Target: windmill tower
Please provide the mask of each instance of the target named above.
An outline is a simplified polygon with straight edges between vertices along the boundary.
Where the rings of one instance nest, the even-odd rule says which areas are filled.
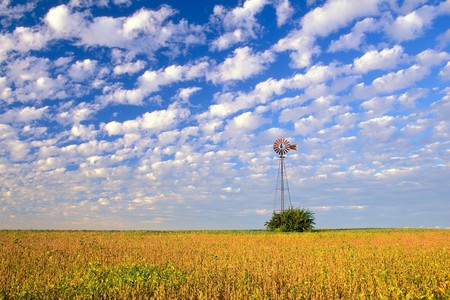
[[[289,141],[285,138],[279,138],[274,142],[273,147],[275,153],[279,155],[279,166],[275,197],[274,210],[275,212],[276,208],[278,195],[279,196],[280,208],[280,212],[284,212],[285,207],[286,194],[289,201],[289,207],[292,207],[291,199],[290,194],[285,164],[285,155],[291,150],[297,150],[297,145],[291,145]]]

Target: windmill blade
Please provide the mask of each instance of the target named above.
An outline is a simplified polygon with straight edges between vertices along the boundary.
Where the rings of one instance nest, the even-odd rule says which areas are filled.
[[[279,138],[274,142],[273,146],[274,152],[281,156],[283,156],[285,155],[292,149],[296,150],[297,145],[291,145],[289,141],[285,138]]]

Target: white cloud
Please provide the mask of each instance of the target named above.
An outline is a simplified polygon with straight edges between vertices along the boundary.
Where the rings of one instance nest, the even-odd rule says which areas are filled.
[[[70,68],[68,72],[69,75],[73,80],[78,81],[83,81],[91,77],[96,73],[97,67],[97,61],[89,59],[85,59],[82,61],[78,61],[73,64]]]
[[[99,98],[100,103],[104,106],[112,103],[134,105],[143,105],[143,99],[148,94],[143,91],[139,89],[129,90],[124,90],[120,88],[112,91],[112,92],[100,97]]]
[[[184,119],[189,115],[189,111],[186,109],[174,107],[170,107],[166,110],[154,111],[149,113],[145,113],[142,117],[142,121],[141,125],[144,130],[150,129],[151,130],[160,131],[165,129],[172,128],[180,121]]]
[[[315,42],[318,37],[324,37],[337,30],[345,26],[356,19],[363,17],[372,15],[378,12],[379,0],[368,0],[356,2],[345,0],[343,1],[333,0],[325,3],[322,7],[318,7],[312,11],[308,12],[301,20],[301,28],[290,32],[287,37],[280,39],[274,47],[274,51],[293,51],[291,54],[292,65],[297,68],[301,68],[311,65],[312,56],[320,52],[317,46],[315,46]],[[335,13],[337,11],[341,12],[339,14]]]
[[[428,69],[424,68],[417,65],[414,65],[406,69],[395,72],[392,72],[377,78],[372,82],[372,86],[378,91],[383,92],[390,92],[402,89],[408,87],[412,85],[419,80],[423,78],[428,74]]]
[[[373,70],[387,70],[395,68],[401,62],[404,55],[403,51],[403,47],[397,45],[392,48],[383,49],[382,51],[378,51],[374,50],[367,52],[362,56],[354,60],[354,70],[359,73],[366,73]]]
[[[408,124],[404,127],[401,130],[402,134],[406,136],[407,137],[412,137],[412,138],[417,136],[425,131],[429,125],[429,124],[428,120],[420,119],[416,121]]]
[[[81,103],[69,111],[68,116],[71,120],[71,123],[75,124],[79,124],[82,121],[87,120],[98,110],[98,106],[94,104]]]
[[[97,17],[83,31],[80,36],[83,43],[89,45],[96,45],[122,48],[138,52],[142,52],[147,54],[153,56],[156,51],[162,48],[167,48],[170,54],[178,55],[181,51],[179,48],[193,44],[203,44],[205,38],[202,26],[191,25],[183,20],[176,24],[167,20],[175,14],[175,10],[166,5],[162,5],[159,10],[152,10],[142,9],[127,18]]]
[[[0,140],[6,139],[12,137],[13,137],[16,135],[15,131],[11,126],[6,124],[1,124],[0,122]]]
[[[260,73],[271,63],[275,60],[274,54],[269,51],[254,54],[251,48],[247,47],[238,48],[233,51],[234,56],[228,58],[221,64],[216,67],[216,69],[211,72],[208,77],[215,83],[233,80],[244,80]]]
[[[39,108],[31,107],[25,107],[21,109],[13,109],[9,110],[0,116],[0,121],[3,122],[13,123],[14,122],[21,122],[28,123],[31,121],[41,119],[48,108],[47,106]]]
[[[0,77],[0,99],[7,101],[11,96],[12,92],[12,90],[8,83],[6,75],[2,77]]]
[[[195,79],[204,76],[209,66],[209,63],[205,61],[200,61],[195,63],[189,64],[183,66],[177,65],[171,65],[163,69],[157,70],[146,70],[137,80],[138,84],[137,88],[130,90],[125,90],[119,87],[110,90],[106,90],[106,94],[98,98],[103,105],[114,103],[136,105],[142,105],[145,97],[152,93],[159,91],[161,87],[175,83]]]
[[[388,97],[376,97],[361,103],[361,107],[366,110],[371,117],[382,116],[391,110],[396,101],[395,97],[391,96],[386,96]]]
[[[123,33],[125,37],[131,38],[135,38],[141,33],[150,33],[155,34],[165,20],[175,13],[173,9],[168,6],[164,5],[157,11],[152,11],[144,9],[139,10],[131,16],[126,19],[123,24]]]
[[[46,32],[42,32],[41,28],[37,28],[17,27],[14,31],[12,37],[15,41],[14,49],[21,51],[26,52],[30,50],[37,50],[41,49],[46,46],[47,42],[50,40],[50,36]]]
[[[133,74],[138,72],[142,70],[145,66],[146,65],[144,61],[140,60],[135,61],[137,62],[132,62],[126,63],[119,65],[115,66],[113,70],[114,74],[120,75],[125,74]]]
[[[426,4],[427,0],[408,0],[410,1],[398,2],[390,2],[390,5],[393,10],[394,11],[399,14],[403,15],[407,14],[412,11],[425,4]]]
[[[312,115],[310,115],[310,116],[302,118],[295,122],[295,132],[300,135],[306,135],[310,134],[315,130],[323,126],[323,121],[317,118]]]
[[[178,90],[176,95],[175,98],[176,99],[182,100],[184,101],[188,101],[191,96],[195,93],[202,90],[202,88],[198,87],[192,87],[188,88],[183,88]]]
[[[377,179],[386,180],[394,180],[394,178],[401,178],[406,177],[415,173],[419,168],[415,167],[406,167],[402,168],[393,168],[387,169],[377,173],[374,175]]]
[[[21,4],[11,3],[11,0],[4,0],[0,2],[0,18],[1,16],[0,24],[2,24],[5,28],[9,25],[11,21],[15,20],[19,20],[23,17],[25,13],[30,12],[34,10],[36,6],[36,3],[32,2],[24,3],[26,4]]]
[[[26,107],[22,109],[18,112],[17,119],[20,121],[24,122],[28,122],[32,120],[40,119],[48,108],[48,106],[36,109],[35,107]]]
[[[443,50],[446,46],[450,44],[450,28],[443,33],[439,35],[436,39],[438,43],[437,47],[439,50]]]
[[[357,22],[350,33],[340,36],[338,40],[332,41],[329,47],[328,51],[333,52],[352,49],[359,49],[361,44],[363,41],[367,32],[372,32],[380,30],[380,24],[373,18],[367,18],[363,20],[358,22]]]
[[[438,65],[442,63],[442,62],[446,62],[450,60],[450,54],[446,52],[440,52],[436,51],[433,49],[427,49],[417,55],[416,58],[417,63],[425,67],[430,67]]]
[[[103,130],[109,135],[122,135],[130,133],[135,133],[143,131],[143,132],[148,131],[152,133],[156,133],[167,129],[175,128],[180,122],[184,120],[190,115],[190,111],[187,109],[179,106],[178,103],[173,103],[165,110],[159,110],[145,113],[141,116],[133,120],[130,120],[123,122],[112,121],[103,125]]]
[[[402,15],[396,18],[395,21],[386,28],[388,34],[395,40],[399,42],[404,41],[412,40],[417,38],[423,35],[424,31],[430,27],[432,23],[433,19],[442,14],[449,14],[450,9],[450,5],[448,1],[444,1],[437,6],[433,6],[425,5],[405,15]]]
[[[225,29],[225,33],[212,42],[211,48],[215,50],[224,50],[238,43],[243,42],[256,37],[256,34],[260,26],[257,22],[255,16],[263,10],[264,6],[269,3],[265,0],[248,0],[243,3],[243,5],[230,10],[220,5],[215,5],[213,15],[211,18],[213,23],[217,24]]]
[[[354,86],[352,93],[356,98],[369,98],[378,93],[388,93],[407,88],[412,86],[430,74],[433,66],[439,65],[448,60],[449,54],[445,52],[439,52],[432,50],[426,50],[416,55],[415,59],[416,63],[407,68],[385,74],[373,80],[370,86],[366,86],[365,84],[361,83]],[[392,49],[386,52],[386,61],[382,60],[380,53],[374,52],[369,54],[366,58],[372,58],[375,60],[365,59],[357,62],[360,66],[359,69],[366,70],[379,66],[388,67],[395,63],[396,59],[395,58],[402,52],[396,51],[392,51]],[[378,61],[378,65],[372,63]],[[355,68],[357,64],[355,59]],[[394,57],[393,60],[389,59]]]
[[[302,33],[307,35],[323,37],[328,35],[358,18],[378,13],[379,0],[366,0],[357,2],[346,0],[333,0],[327,2],[322,7],[318,7],[305,15],[301,21],[302,29]],[[341,13],[336,14],[337,10]]]
[[[93,6],[106,7],[110,5],[110,4],[117,5],[121,5],[128,6],[132,4],[130,0],[70,0],[69,5],[69,6],[76,7],[89,7]]]
[[[54,31],[57,37],[63,37],[67,38],[73,36],[77,36],[86,25],[86,20],[85,22],[86,15],[79,13],[72,13],[69,7],[65,5],[59,5],[61,6],[54,7],[50,9],[45,17],[45,21],[48,25],[50,29]]]
[[[67,5],[60,5],[49,10],[45,18],[45,22],[52,31],[56,38],[74,39],[78,43],[89,46],[100,46],[117,47],[147,54],[151,56],[160,48],[171,46],[168,52],[176,55],[180,53],[179,47],[183,47],[192,44],[199,44],[203,43],[205,38],[202,27],[189,24],[183,20],[176,24],[167,20],[175,14],[175,10],[166,5],[162,5],[158,10],[141,9],[128,17],[110,17],[108,16],[96,17],[91,20],[86,12],[73,12],[71,7]]]
[[[209,63],[205,61],[199,61],[201,62],[186,65],[182,66],[178,65],[172,65],[158,71],[148,70],[142,75],[138,78],[139,87],[147,93],[158,91],[161,86],[172,84],[172,83],[190,80],[204,76],[206,71],[209,66]]]
[[[242,131],[250,131],[259,128],[264,121],[263,119],[254,113],[250,112],[245,112],[235,117],[231,120],[230,120],[225,129],[226,131],[230,131],[231,134],[237,134],[237,132]]]
[[[261,1],[253,0],[220,6],[213,13],[211,3],[192,14],[185,14],[185,5],[157,6],[148,3],[138,10],[127,0],[73,0],[68,4],[52,8],[46,5],[17,19],[2,20],[0,59],[0,198],[5,200],[0,209],[6,215],[15,215],[14,221],[4,219],[0,226],[22,228],[131,228],[141,229],[202,228],[206,226],[256,228],[264,223],[264,214],[272,209],[272,201],[265,199],[275,188],[277,160],[272,148],[273,139],[283,136],[298,144],[301,151],[290,153],[288,162],[291,191],[306,196],[298,200],[303,207],[318,207],[317,220],[319,226],[344,224],[333,214],[344,213],[346,222],[354,217],[370,218],[346,226],[374,226],[386,215],[375,211],[400,204],[401,195],[410,194],[410,207],[422,211],[419,199],[427,198],[435,206],[448,194],[448,188],[439,184],[439,178],[448,178],[450,112],[448,83],[450,71],[445,9],[450,1],[347,1],[343,0],[309,1],[309,8],[287,0]],[[423,36],[423,40],[396,41],[387,31],[395,22],[413,11],[424,24],[410,26]],[[294,68],[302,66],[302,70],[289,69],[289,53]],[[428,3],[429,16],[425,12],[424,3]],[[323,50],[345,52],[329,54]],[[131,5],[118,9],[113,5]],[[144,223],[143,219],[158,223]]]
[[[439,75],[443,80],[448,81],[450,80],[450,62],[448,62],[444,68],[439,72]]]
[[[291,5],[289,1],[290,0],[279,0],[275,2],[275,6],[277,18],[277,24],[279,27],[285,24],[293,14],[294,10]]]
[[[11,159],[14,161],[20,161],[25,159],[29,153],[28,144],[19,140],[10,140],[6,142],[6,146],[9,151]]]
[[[71,135],[77,138],[79,138],[83,140],[91,140],[91,139],[95,138],[97,131],[95,130],[93,125],[86,126],[84,125],[79,124],[73,126],[70,131]]]
[[[386,142],[391,138],[396,131],[396,127],[392,124],[395,120],[395,118],[391,116],[381,116],[383,117],[378,117],[365,121],[359,123],[358,127],[360,127],[362,131],[358,134],[360,138],[365,141],[369,140],[372,143]]]

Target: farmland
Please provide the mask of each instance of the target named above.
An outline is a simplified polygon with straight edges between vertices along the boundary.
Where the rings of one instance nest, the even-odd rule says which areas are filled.
[[[450,231],[425,229],[367,229],[363,230],[332,230],[303,233],[274,233],[262,231],[185,231],[162,232],[142,231],[0,231],[0,299],[51,299],[64,298],[75,299],[110,298],[159,299],[450,299]]]

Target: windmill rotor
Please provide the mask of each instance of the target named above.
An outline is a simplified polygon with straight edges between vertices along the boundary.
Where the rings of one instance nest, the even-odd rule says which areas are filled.
[[[274,142],[273,147],[274,151],[279,155],[280,155],[280,157],[285,155],[291,150],[297,150],[298,148],[296,144],[295,145],[291,145],[289,141],[285,138],[279,138]]]

